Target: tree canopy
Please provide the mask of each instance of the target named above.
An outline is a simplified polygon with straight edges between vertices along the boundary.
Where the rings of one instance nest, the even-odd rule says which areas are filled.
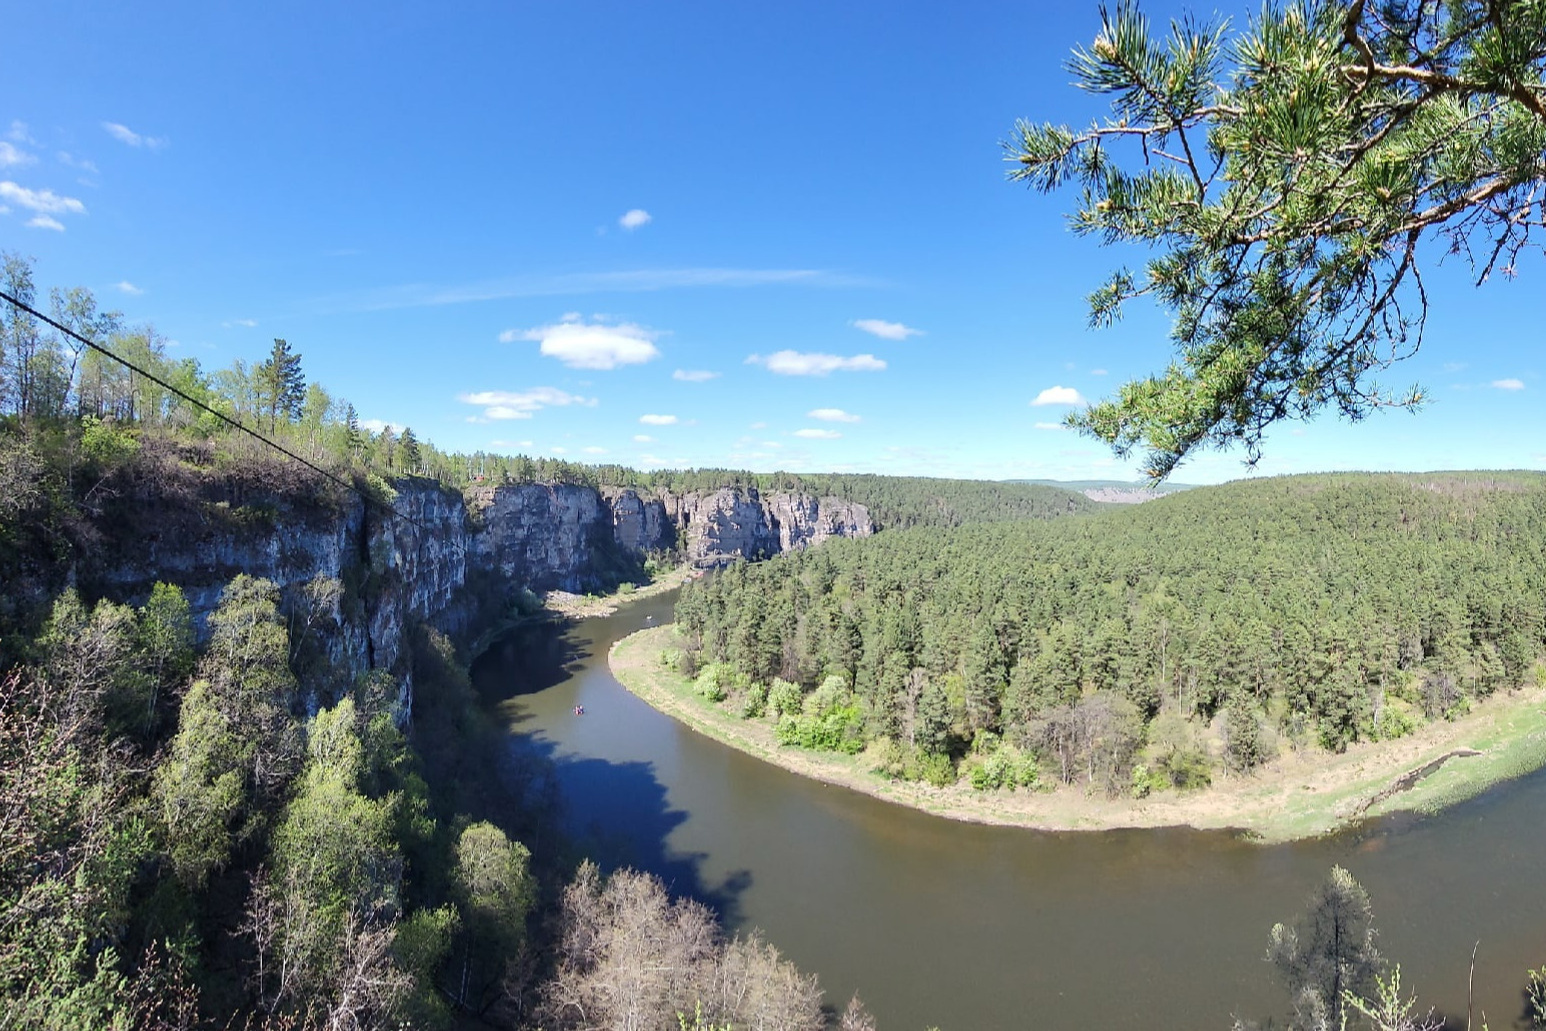
[[[1089,296],[1092,324],[1109,324],[1136,297],[1149,296],[1172,314],[1176,357],[1164,372],[1125,384],[1116,396],[1071,415],[1069,423],[1109,443],[1122,456],[1141,446],[1152,477],[1163,478],[1195,448],[1244,446],[1248,463],[1258,459],[1266,427],[1283,418],[1304,418],[1329,408],[1354,421],[1383,406],[1418,408],[1427,398],[1420,387],[1391,391],[1374,376],[1419,348],[1428,307],[1420,256],[1435,246],[1467,256],[1480,284],[1496,272],[1511,276],[1543,214],[1539,195],[1546,176],[1546,6],[1531,0],[1358,0],[1268,5],[1237,34],[1224,22],[1179,21],[1157,36],[1134,2],[1101,11],[1101,29],[1091,45],[1074,50],[1069,66],[1079,88],[1111,98],[1111,115],[1082,129],[1021,121],[1005,145],[1015,179],[1046,193],[1075,182],[1082,190],[1072,229],[1110,243],[1138,243],[1151,254],[1142,272],[1121,268]]]

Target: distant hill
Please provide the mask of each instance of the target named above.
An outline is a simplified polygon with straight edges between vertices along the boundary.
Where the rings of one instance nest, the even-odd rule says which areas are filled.
[[[1046,479],[1005,480],[1006,483],[1020,483],[1055,487],[1082,494],[1091,500],[1107,504],[1134,504],[1157,499],[1167,494],[1191,489],[1197,485],[1168,482],[1153,486],[1147,481],[1094,480],[1064,481]]]

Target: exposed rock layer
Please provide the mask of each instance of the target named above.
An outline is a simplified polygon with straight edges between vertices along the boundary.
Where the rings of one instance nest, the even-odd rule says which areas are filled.
[[[397,482],[396,519],[350,495],[330,505],[307,496],[281,494],[227,498],[190,491],[139,500],[138,509],[155,513],[127,530],[127,542],[84,576],[90,593],[142,601],[157,580],[182,586],[200,624],[217,603],[222,586],[240,572],[274,581],[294,610],[307,584],[328,577],[341,584],[325,604],[329,656],[348,670],[385,668],[406,676],[402,645],[404,628],[423,620],[461,638],[491,609],[501,612],[518,589],[588,591],[637,575],[646,552],[675,548],[696,565],[711,566],[742,558],[755,559],[816,544],[832,536],[867,536],[874,531],[865,507],[838,499],[731,489],[680,495],[566,485],[512,485],[478,488],[463,496],[424,479]]]

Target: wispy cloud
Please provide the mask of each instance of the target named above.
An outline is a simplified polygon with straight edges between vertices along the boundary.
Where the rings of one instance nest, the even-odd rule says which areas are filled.
[[[30,227],[46,229],[61,232],[65,231],[65,226],[57,220],[47,215],[39,214],[28,220],[25,224]]]
[[[721,373],[704,370],[690,370],[676,369],[671,376],[675,380],[694,383],[705,382],[720,377]]]
[[[115,139],[132,147],[138,148],[142,147],[152,150],[159,149],[168,142],[164,137],[153,137],[137,133],[121,123],[103,121],[101,125],[104,130]]]
[[[595,446],[586,446],[581,449],[584,454],[591,455],[603,455],[608,453],[606,448]]]
[[[877,319],[858,319],[851,322],[852,326],[872,335],[886,340],[901,341],[911,336],[924,335],[924,330],[909,327],[899,322],[893,322]]]
[[[1033,406],[1070,405],[1079,405],[1085,403],[1085,399],[1074,387],[1054,386],[1043,390],[1029,403]]]
[[[259,324],[257,320],[248,318],[241,318],[222,322],[222,327],[227,328],[239,327],[248,328],[256,328]]]
[[[125,294],[133,296],[138,296],[143,295],[145,291],[131,282],[125,280],[115,284],[115,289]]]
[[[0,140],[0,168],[7,167],[20,167],[36,163],[36,157],[20,149],[10,142]]]
[[[635,434],[632,438],[632,442],[646,444],[655,442],[655,438],[646,434]]]
[[[651,222],[653,217],[644,209],[636,208],[628,211],[618,219],[618,223],[624,230],[633,231]]]
[[[99,169],[92,161],[74,158],[70,153],[61,151],[56,156],[58,161],[65,166],[94,174],[99,174]]]
[[[837,408],[818,408],[808,412],[807,416],[820,421],[850,423],[856,423],[861,421],[861,417]]]
[[[373,433],[379,433],[386,429],[390,429],[395,433],[400,433],[404,427],[403,425],[377,419],[365,419],[359,421],[360,427]]]
[[[656,426],[667,426],[677,424],[679,420],[677,416],[673,414],[645,414],[640,416],[638,421],[642,424]]]
[[[36,141],[31,135],[27,123],[20,120],[13,120],[6,135],[12,141],[25,144],[36,145]]]
[[[539,341],[541,355],[555,358],[571,368],[610,370],[622,365],[640,364],[658,358],[661,353],[652,342],[663,334],[631,323],[610,324],[598,321],[589,323],[576,319],[526,330],[507,330],[498,337],[504,343],[518,340]]]
[[[1523,381],[1517,378],[1506,378],[1492,381],[1490,385],[1494,388],[1507,391],[1520,391],[1526,388]]]
[[[1038,430],[1057,431],[1067,429],[1062,423],[1049,422],[1036,422],[1033,427]]]
[[[462,403],[483,407],[482,420],[498,420],[531,419],[534,413],[548,407],[581,406],[596,406],[596,399],[575,395],[553,387],[538,387],[523,391],[482,391],[459,394],[457,399]]]
[[[1104,376],[1108,375],[1108,370],[1104,368],[1097,368],[1090,370],[1090,375],[1097,376]]]
[[[86,209],[84,203],[75,198],[58,195],[47,189],[34,190],[23,187],[12,181],[0,181],[0,198],[42,214],[86,214]]]
[[[819,439],[828,440],[841,438],[842,434],[836,430],[817,428],[803,428],[793,432],[794,436],[806,439]]]
[[[626,293],[698,288],[746,288],[764,286],[852,287],[877,285],[877,280],[820,270],[794,269],[679,268],[675,269],[648,269],[515,277],[455,285],[408,284],[321,299],[317,304],[324,310],[368,311],[468,303],[522,297],[564,296],[600,293]]]
[[[746,364],[762,365],[771,372],[781,375],[804,376],[825,376],[835,371],[881,371],[887,368],[887,363],[871,354],[863,354],[847,357],[821,353],[803,353],[790,350],[781,350],[765,357],[755,354],[746,358]]]

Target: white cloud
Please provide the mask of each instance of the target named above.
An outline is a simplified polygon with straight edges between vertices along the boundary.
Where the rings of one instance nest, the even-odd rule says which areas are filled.
[[[639,417],[639,423],[647,425],[660,426],[675,425],[678,421],[678,416],[669,414],[644,414]]]
[[[21,206],[43,214],[86,214],[86,208],[80,200],[73,198],[60,196],[47,189],[37,191],[25,188],[12,181],[2,181],[0,185],[0,197]]]
[[[366,419],[358,421],[360,427],[373,433],[379,433],[386,429],[390,428],[394,433],[400,433],[404,427],[402,424],[398,424],[377,419]]]
[[[603,455],[607,453],[607,449],[597,446],[587,446],[582,449],[583,453],[591,455]]]
[[[652,221],[652,216],[643,209],[634,208],[628,211],[618,219],[618,223],[623,229],[631,231],[641,227]]]
[[[862,331],[883,339],[895,341],[901,341],[916,335],[924,335],[924,331],[910,327],[898,322],[893,322],[877,319],[859,319],[851,321],[851,325]]]
[[[600,322],[587,323],[577,318],[523,331],[507,330],[498,337],[503,343],[522,339],[540,342],[540,354],[557,359],[572,368],[607,370],[623,365],[640,364],[659,357],[660,353],[653,343],[661,334],[630,323],[611,325]]]
[[[1091,369],[1090,374],[1096,376],[1103,376],[1108,375],[1108,370],[1103,368]]]
[[[719,377],[722,373],[704,370],[689,370],[677,369],[672,373],[672,378],[679,381],[696,383],[708,381]]]
[[[881,371],[887,367],[886,362],[870,354],[863,354],[847,357],[818,353],[803,353],[790,350],[781,350],[765,357],[755,354],[746,359],[746,364],[761,364],[771,372],[782,375],[825,376],[834,371]]]
[[[133,296],[138,296],[144,293],[143,289],[126,280],[118,283],[115,288],[121,292]]]
[[[861,417],[836,408],[818,408],[808,412],[807,416],[820,421],[854,423],[861,421]]]
[[[459,394],[457,399],[463,403],[483,407],[483,419],[496,420],[531,419],[535,412],[547,407],[560,407],[572,405],[594,406],[597,400],[576,395],[551,387],[538,387],[525,391],[484,391]]]
[[[1444,372],[1449,373],[1453,373],[1464,370],[1468,367],[1468,363],[1464,362],[1445,362],[1442,367]]]
[[[27,226],[35,228],[42,228],[62,232],[65,230],[65,226],[55,219],[47,215],[40,214],[35,216],[26,223]]]
[[[1491,386],[1497,389],[1509,391],[1519,391],[1524,389],[1525,385],[1522,380],[1515,378],[1507,378],[1492,381]]]
[[[36,162],[36,157],[21,150],[9,142],[0,141],[0,167],[25,166]]]
[[[749,429],[758,430],[767,428],[768,423],[764,421],[759,421],[752,424],[751,423]]]
[[[841,438],[842,434],[835,430],[815,428],[804,428],[793,432],[795,436],[807,439],[819,439],[828,440]]]
[[[152,150],[158,149],[167,143],[166,138],[145,136],[135,132],[121,123],[107,122],[102,122],[101,126],[112,137],[132,147],[145,147]]]
[[[561,446],[555,446],[550,449],[553,454],[563,455],[568,453],[568,448]]]
[[[37,141],[31,136],[27,124],[20,120],[12,120],[7,137],[15,142],[35,145]]]
[[[250,318],[244,318],[226,321],[221,324],[225,328],[237,327],[254,328],[258,325],[258,321]]]
[[[655,443],[655,438],[649,435],[643,434],[637,434],[632,437],[633,442],[638,443]]]
[[[1029,403],[1033,406],[1066,405],[1077,405],[1084,404],[1085,400],[1075,388],[1059,386],[1054,386],[1043,390]]]
[[[61,151],[56,155],[59,162],[68,167],[74,168],[94,174],[99,174],[99,169],[92,161],[74,158],[70,153]]]
[[[1057,431],[1067,429],[1062,423],[1048,422],[1036,422],[1033,427],[1038,430],[1044,430]]]
[[[491,447],[503,450],[528,449],[534,446],[533,441],[529,440],[516,441],[498,440],[494,440],[489,443]]]

